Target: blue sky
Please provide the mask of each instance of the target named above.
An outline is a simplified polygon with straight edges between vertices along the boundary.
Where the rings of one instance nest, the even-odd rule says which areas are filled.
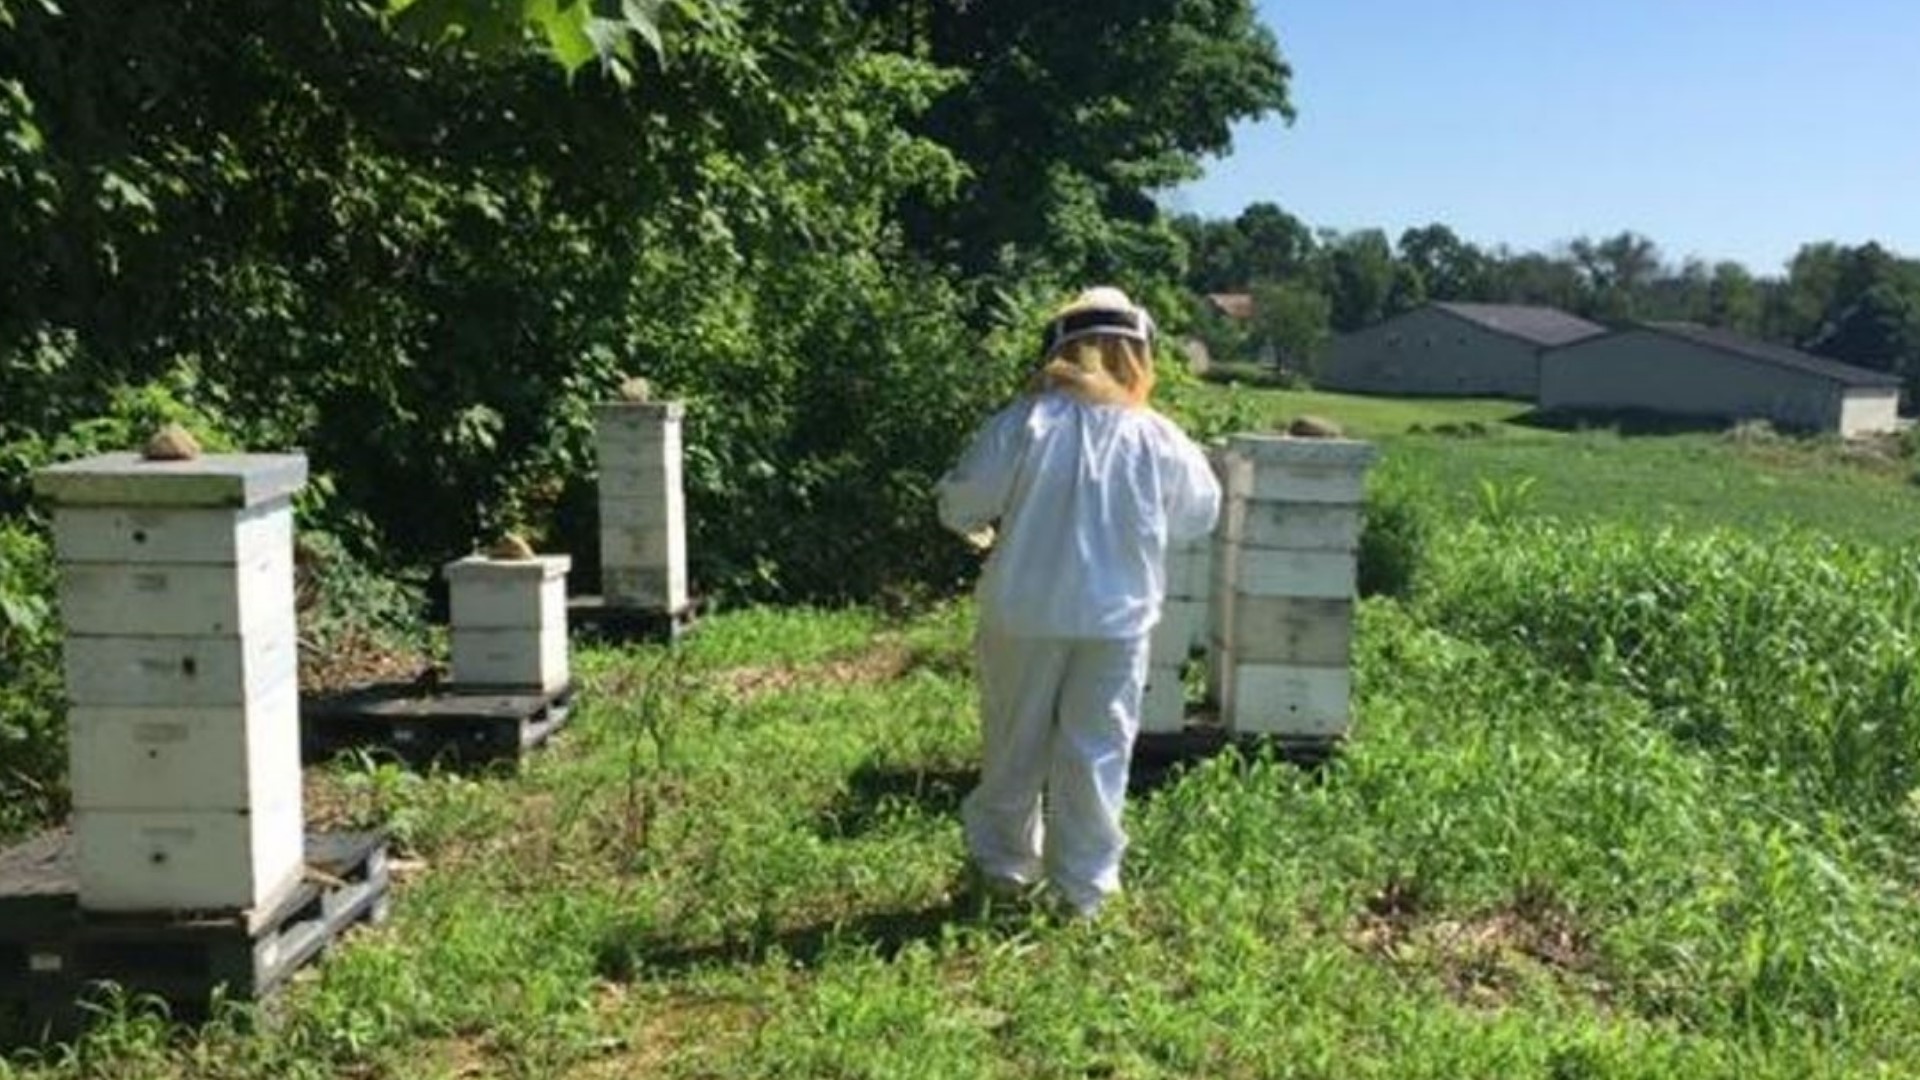
[[[1388,0],[1261,0],[1258,6],[1294,70],[1295,125],[1272,119],[1238,128],[1232,155],[1209,163],[1206,178],[1166,194],[1165,206],[1215,216],[1232,216],[1252,200],[1275,202],[1315,227],[1400,229],[1439,220],[1476,243],[1546,250],[1575,236],[1635,230],[1657,241],[1665,258],[1737,259],[1761,274],[1778,272],[1800,243],[1826,238],[1855,244],[1872,238],[1907,255],[1920,256],[1920,3],[1915,0]]]

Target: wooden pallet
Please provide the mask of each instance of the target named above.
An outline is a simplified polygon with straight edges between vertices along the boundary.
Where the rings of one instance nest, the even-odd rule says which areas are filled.
[[[0,852],[0,1045],[40,1041],[77,1032],[88,1014],[85,1004],[113,984],[131,995],[152,995],[166,1001],[171,1016],[182,1021],[204,1020],[216,996],[235,1001],[260,1001],[270,996],[296,971],[318,957],[352,925],[385,920],[390,881],[384,832],[315,833],[306,838],[307,875],[268,910],[194,913],[106,914],[85,912],[79,904],[71,834],[58,829]]]
[[[605,641],[624,642],[637,641],[675,643],[694,630],[704,606],[698,598],[677,612],[621,604],[597,595],[583,595],[570,598],[568,608],[569,623],[587,636]]]
[[[302,699],[301,713],[303,757],[310,763],[358,749],[389,756],[419,769],[435,764],[462,771],[507,766],[517,768],[528,752],[545,743],[568,719],[572,696],[571,686],[551,695],[510,690],[494,692],[424,688],[416,683],[363,685],[339,693]]]
[[[1250,755],[1268,747],[1282,759],[1310,769],[1323,765],[1338,753],[1344,740],[1324,738],[1296,738],[1230,733],[1208,715],[1192,715],[1184,729],[1172,732],[1144,732],[1137,736],[1132,759],[1131,784],[1137,789],[1150,789],[1165,781],[1179,767],[1210,758],[1233,746]]]

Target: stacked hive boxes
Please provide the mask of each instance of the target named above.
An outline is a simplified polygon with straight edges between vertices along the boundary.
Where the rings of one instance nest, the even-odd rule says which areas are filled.
[[[449,584],[451,625],[452,680],[455,690],[516,690],[548,695],[561,694],[570,684],[565,578],[572,561],[564,555],[505,560],[474,556],[447,564],[442,571]]]
[[[52,502],[61,589],[79,899],[85,910],[119,912],[260,909],[298,881],[304,864],[291,497],[306,483],[306,460],[300,455],[215,455],[188,461],[152,462],[117,453],[57,466],[37,475],[36,489]]]
[[[1166,591],[1161,620],[1152,632],[1149,671],[1141,719],[1142,733],[1166,733],[1182,731],[1185,723],[1185,699],[1182,671],[1197,649],[1205,648],[1209,634],[1209,594],[1211,590],[1213,536],[1207,536],[1191,542],[1169,545],[1165,568]]]
[[[1233,487],[1235,472],[1230,468],[1232,457],[1229,443],[1217,443],[1208,448],[1208,457],[1222,490],[1222,515],[1211,537],[1208,592],[1209,597],[1206,680],[1207,701],[1217,714],[1221,707],[1221,690],[1226,681],[1222,663],[1226,654],[1224,644],[1228,635],[1231,594],[1231,579],[1234,552],[1227,538],[1226,522],[1235,498],[1244,498],[1244,492],[1236,493]]]
[[[683,403],[621,402],[597,406],[597,433],[602,590],[608,604],[676,615],[689,606],[682,454]]]
[[[1229,443],[1221,567],[1217,570],[1215,666],[1222,718],[1229,731],[1307,742],[1331,741],[1345,735],[1349,719],[1351,634],[1365,474],[1377,453],[1371,444],[1348,440],[1237,436]]]

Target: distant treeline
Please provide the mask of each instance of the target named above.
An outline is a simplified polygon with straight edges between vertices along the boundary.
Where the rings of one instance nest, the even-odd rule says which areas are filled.
[[[1602,239],[1579,238],[1550,253],[1482,248],[1440,223],[1404,230],[1396,240],[1377,228],[1342,233],[1314,229],[1272,203],[1255,203],[1231,221],[1179,216],[1173,223],[1191,250],[1187,285],[1202,293],[1251,292],[1257,313],[1243,343],[1303,368],[1330,334],[1356,329],[1433,300],[1551,305],[1601,322],[1684,320],[1728,328],[1906,378],[1910,394],[1920,383],[1920,263],[1871,242],[1855,246],[1822,241],[1801,246],[1782,276],[1756,276],[1739,262],[1667,261],[1654,240],[1630,231]]]

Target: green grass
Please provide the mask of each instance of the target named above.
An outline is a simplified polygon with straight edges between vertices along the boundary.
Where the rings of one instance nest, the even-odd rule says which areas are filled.
[[[1531,406],[1513,400],[1460,398],[1391,398],[1313,391],[1274,390],[1257,392],[1265,402],[1264,415],[1278,425],[1305,413],[1335,420],[1352,437],[1375,438],[1404,434],[1409,428],[1453,424],[1505,425],[1528,412]]]
[[[416,778],[389,770],[340,769],[326,786],[335,814],[396,821],[410,862],[390,925],[360,932],[291,990],[276,1026],[252,1036],[222,1025],[179,1041],[132,1010],[72,1051],[13,1066],[19,1076],[683,1076],[1058,1077],[1853,1076],[1920,1067],[1909,1003],[1920,988],[1920,905],[1863,838],[1781,811],[1766,777],[1678,742],[1639,696],[1576,681],[1434,629],[1395,604],[1365,609],[1359,661],[1360,740],[1322,776],[1266,759],[1216,758],[1135,799],[1127,893],[1100,923],[1062,926],[1026,916],[983,923],[954,906],[961,843],[953,812],[975,755],[965,607],[898,624],[859,613],[755,612],[717,618],[683,653],[594,651],[581,658],[588,682],[580,722],[519,779]]]
[[[1265,389],[1248,386],[1199,383],[1174,385],[1155,398],[1178,418],[1199,421],[1199,426],[1212,427],[1206,421],[1215,415],[1223,418],[1224,430],[1274,430],[1300,415],[1314,415],[1338,422],[1349,436],[1372,439],[1404,434],[1411,428],[1444,425],[1506,425],[1530,411],[1529,404],[1503,399],[1421,398],[1393,398],[1314,391]]]
[[[1200,431],[1275,430],[1302,413],[1323,416],[1341,423],[1349,435],[1381,443],[1385,476],[1419,492],[1451,518],[1477,517],[1490,508],[1505,516],[1531,516],[1583,521],[1622,521],[1687,528],[1730,527],[1752,532],[1807,526],[1837,536],[1887,543],[1920,537],[1920,487],[1914,483],[1915,466],[1886,447],[1849,447],[1830,439],[1766,436],[1739,438],[1717,433],[1624,435],[1610,429],[1559,431],[1525,424],[1528,404],[1490,399],[1402,398],[1205,385],[1181,388],[1170,395],[1171,411]]]
[[[1880,459],[1848,460],[1827,443],[1789,440],[1755,448],[1715,435],[1622,436],[1604,432],[1565,434],[1521,432],[1480,438],[1410,435],[1384,440],[1385,464],[1405,483],[1444,505],[1451,516],[1470,516],[1485,508],[1490,484],[1496,500],[1505,495],[1510,514],[1584,521],[1619,521],[1686,528],[1728,527],[1766,533],[1782,527],[1812,528],[1832,535],[1884,543],[1920,538],[1920,491],[1899,468]]]
[[[1098,923],[1062,926],[1028,915],[982,920],[955,903],[962,847],[954,812],[977,757],[966,604],[899,621],[863,610],[727,612],[678,649],[587,649],[575,657],[584,685],[578,720],[518,778],[419,777],[389,767],[337,766],[315,781],[316,802],[335,821],[389,823],[405,856],[393,921],[355,935],[290,989],[273,1024],[248,1035],[239,1019],[184,1034],[125,1004],[80,1044],[0,1064],[0,1077],[852,1076],[857,1077],[1865,1077],[1920,1073],[1920,892],[1920,755],[1911,720],[1915,586],[1909,556],[1876,545],[1910,532],[1920,508],[1896,468],[1845,460],[1828,445],[1541,432],[1486,419],[1491,435],[1405,434],[1458,404],[1325,401],[1310,411],[1379,424],[1392,483],[1427,493],[1437,507],[1431,566],[1414,601],[1365,603],[1358,626],[1356,740],[1318,774],[1261,757],[1208,760],[1134,797],[1125,895]],[[1236,401],[1289,416],[1305,398]]]

